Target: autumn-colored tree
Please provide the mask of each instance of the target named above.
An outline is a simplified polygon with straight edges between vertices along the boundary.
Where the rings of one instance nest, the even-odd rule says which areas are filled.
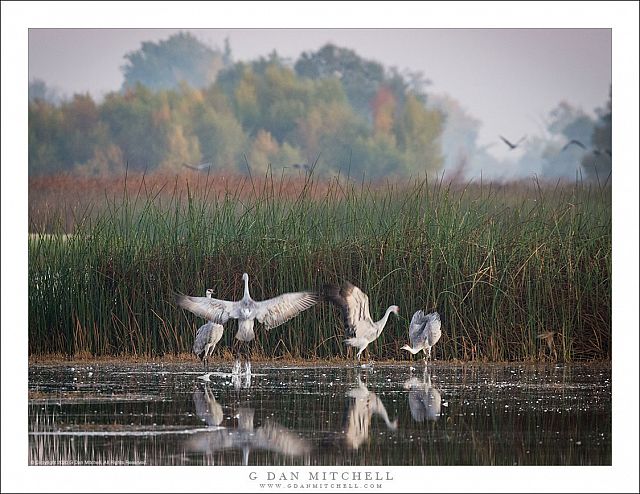
[[[396,108],[396,102],[393,93],[388,86],[380,86],[372,102],[373,124],[375,133],[390,136],[394,122],[394,115]]]
[[[28,167],[30,175],[45,174],[51,174],[66,169],[63,146],[63,133],[62,128],[63,114],[60,108],[42,99],[37,99],[29,103],[28,112]]]
[[[424,105],[415,95],[409,94],[406,99],[404,107],[404,114],[395,129],[399,148],[407,154],[407,158],[411,164],[410,169],[419,174],[438,172],[442,165],[442,159],[438,138],[442,132],[443,121],[441,112],[427,109]]]
[[[140,85],[121,94],[117,93],[109,93],[101,107],[101,117],[108,127],[114,142],[122,151],[124,159],[131,170],[150,171],[158,167],[165,157],[167,142],[166,138],[171,127],[170,121],[172,117],[169,106],[166,92],[155,92]]]
[[[125,90],[108,94],[99,105],[87,95],[78,95],[56,106],[36,97],[29,104],[29,169],[31,173],[50,173],[60,170],[74,170],[87,174],[111,173],[126,168],[134,171],[181,170],[184,163],[211,162],[214,170],[229,169],[247,172],[246,160],[255,173],[265,173],[270,167],[285,170],[319,160],[314,173],[327,176],[338,173],[374,179],[390,174],[419,175],[437,170],[441,165],[439,139],[442,127],[442,114],[425,106],[425,94],[415,92],[397,71],[360,58],[352,51],[328,45],[315,54],[304,54],[295,65],[295,71],[276,52],[252,62],[229,65],[220,72],[216,82],[203,88],[177,78],[170,83],[171,89],[158,89],[156,84],[134,84],[127,71]],[[158,65],[178,54],[194,40],[179,36],[157,44],[143,44],[143,50],[127,57],[137,67]],[[208,53],[199,47],[193,60]],[[231,64],[229,47],[226,61]]]
[[[384,67],[379,63],[361,58],[354,50],[338,47],[332,44],[327,44],[316,52],[304,52],[294,66],[296,73],[302,77],[313,79],[334,78],[341,81],[350,103],[357,113],[363,117],[369,119],[371,110],[370,104],[379,87],[385,80],[385,74]]]

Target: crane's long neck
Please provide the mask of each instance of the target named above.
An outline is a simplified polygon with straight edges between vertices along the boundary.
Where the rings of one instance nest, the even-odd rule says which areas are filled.
[[[415,349],[409,346],[409,345],[405,345],[401,348],[409,351],[414,355],[421,351],[422,350],[421,348]]]
[[[249,300],[250,298],[249,289],[248,276],[246,276],[243,278],[244,284],[244,292],[243,299],[245,300]]]
[[[389,317],[389,316],[393,310],[393,306],[390,306],[386,311],[384,316],[376,323],[377,327],[377,336],[381,333],[385,326]]]

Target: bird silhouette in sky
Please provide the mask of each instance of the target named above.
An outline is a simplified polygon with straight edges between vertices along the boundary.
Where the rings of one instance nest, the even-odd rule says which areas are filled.
[[[575,139],[571,139],[567,144],[565,144],[561,151],[564,151],[572,144],[577,146],[581,148],[586,151],[589,149],[580,141]],[[611,149],[602,149],[594,148],[590,150],[596,155],[600,155],[605,154],[611,157]]]
[[[192,165],[187,163],[183,163],[183,166],[192,170],[196,171],[205,172],[209,170],[213,165],[214,164],[210,162],[206,162],[198,165]]]
[[[585,145],[581,142],[580,141],[575,139],[571,139],[562,149],[562,151],[565,151],[571,144],[576,145],[584,150],[586,150],[587,149]]]
[[[302,169],[306,171],[310,171],[311,169],[311,168],[308,164],[302,163],[295,163],[291,166],[294,168],[298,169]]]
[[[515,144],[511,142],[507,139],[501,135],[499,135],[499,136],[508,147],[509,145],[510,150],[512,150],[518,147],[518,146],[526,137],[527,136],[523,136],[519,141],[518,140]]]

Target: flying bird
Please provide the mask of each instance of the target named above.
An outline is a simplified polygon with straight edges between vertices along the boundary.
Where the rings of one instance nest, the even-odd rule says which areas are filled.
[[[584,144],[576,139],[572,139],[563,146],[561,152],[566,150],[572,144],[577,146],[581,148],[586,151],[590,150]],[[590,151],[594,154],[598,156],[605,154],[611,157],[611,149],[604,149],[594,148]]]
[[[415,355],[421,351],[425,354],[424,360],[426,365],[427,359],[430,359],[431,349],[441,337],[441,321],[438,312],[429,313],[425,315],[422,310],[418,310],[414,314],[410,323],[409,330],[409,335],[410,345],[404,345],[401,349],[406,350]]]
[[[242,342],[249,342],[255,339],[254,326],[256,319],[267,330],[277,327],[307,309],[315,305],[320,299],[319,294],[311,291],[306,291],[286,293],[273,298],[261,301],[256,301],[251,298],[249,291],[249,275],[245,272],[242,276],[244,284],[244,297],[238,301],[219,300],[214,298],[189,296],[182,294],[174,294],[176,302],[179,306],[197,315],[215,323],[224,324],[230,319],[238,319],[238,328],[235,337]]]
[[[350,346],[359,348],[357,355],[357,360],[369,344],[379,337],[386,324],[391,313],[399,314],[399,306],[393,305],[388,307],[383,317],[377,322],[373,321],[370,314],[368,296],[356,286],[347,281],[340,288],[336,285],[325,285],[324,290],[326,298],[341,309],[347,338],[344,342]]]
[[[216,345],[222,337],[223,333],[223,325],[211,321],[209,321],[200,327],[197,331],[193,347],[192,349],[194,354],[196,354],[206,368],[208,361],[208,357],[212,355]],[[206,289],[206,298],[211,299],[213,291],[212,289]]]
[[[192,170],[201,172],[205,172],[209,170],[213,165],[213,163],[211,162],[207,162],[197,165],[192,165],[187,163],[183,163],[183,166]]]
[[[603,149],[605,150],[598,149],[594,149],[593,152],[595,155],[599,155],[603,154],[603,153],[607,155],[611,158],[612,157],[610,149]]]
[[[585,150],[587,149],[585,145],[581,142],[580,141],[575,139],[571,139],[570,141],[565,144],[561,151],[565,151],[571,144],[575,145]]]
[[[514,144],[507,139],[501,135],[499,135],[499,136],[511,150],[512,150],[518,147],[518,145],[527,137],[525,136],[524,136],[518,141]]]

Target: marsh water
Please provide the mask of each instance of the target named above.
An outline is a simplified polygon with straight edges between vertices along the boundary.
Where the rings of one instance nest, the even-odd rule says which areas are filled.
[[[104,364],[31,364],[29,370],[29,465],[477,465],[611,465],[611,365],[525,364],[506,365],[430,363],[427,369],[416,361],[411,365],[374,363],[368,366],[340,365],[301,366],[252,363],[249,374],[244,367],[235,373],[229,363],[211,364],[209,381],[204,381],[202,366],[189,363]]]

